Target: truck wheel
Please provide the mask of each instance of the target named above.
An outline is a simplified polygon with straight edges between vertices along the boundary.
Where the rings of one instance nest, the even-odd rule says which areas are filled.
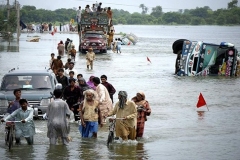
[[[103,50],[102,49],[102,53],[107,53],[107,49]]]
[[[86,52],[87,50],[82,49],[81,52],[82,54],[86,54]]]

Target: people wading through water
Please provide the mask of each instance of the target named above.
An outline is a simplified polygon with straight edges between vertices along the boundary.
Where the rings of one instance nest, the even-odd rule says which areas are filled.
[[[55,58],[55,54],[53,53],[51,53],[51,59],[49,61],[49,67],[52,68],[52,63]]]
[[[137,106],[137,123],[136,138],[140,137],[140,139],[143,135],[144,131],[145,121],[147,121],[147,116],[150,116],[151,112],[151,110],[150,106],[148,102],[145,98],[145,94],[142,92],[138,92],[135,97],[132,98],[132,100]]]
[[[102,117],[99,106],[99,102],[95,99],[96,97],[97,96],[95,91],[91,89],[87,89],[89,90],[84,91],[84,100],[81,104],[79,108],[79,114],[81,118],[81,125],[79,129],[82,135],[82,137],[92,137],[97,138],[98,127],[98,123],[99,124],[101,128],[103,126],[102,121]]]
[[[119,101],[116,103],[114,108],[109,114],[108,112],[108,116],[116,115],[116,118],[123,118],[121,119],[117,119],[116,122],[116,137],[121,137],[123,141],[127,141],[128,139],[133,140],[135,140],[136,136],[136,125],[137,111],[134,102],[127,100],[127,92],[125,91],[119,91],[118,96]]]
[[[75,62],[76,53],[75,46],[76,45],[72,45],[72,49],[70,51],[71,61],[74,62]]]
[[[64,54],[64,45],[62,40],[61,40],[57,47],[58,53],[59,56],[63,56]]]
[[[33,137],[35,134],[35,125],[33,119],[33,108],[31,107],[27,107],[29,106],[27,100],[25,99],[21,99],[20,98],[19,103],[21,107],[17,109],[5,118],[1,119],[1,122],[4,122],[9,120],[13,118],[16,120],[14,121],[21,121],[15,123],[15,135],[16,143],[17,145],[21,144],[21,137],[25,137],[26,140],[29,145],[33,145]]]
[[[86,61],[87,65],[87,69],[89,70],[90,68],[92,71],[93,67],[93,62],[95,59],[95,53],[94,53],[92,48],[89,48],[87,53],[86,56],[87,63]]]
[[[55,74],[56,76],[57,74],[59,69],[62,68],[63,68],[63,63],[61,59],[61,56],[57,56],[57,57],[58,58],[53,60],[51,68]]]
[[[97,99],[99,102],[99,107],[102,114],[103,120],[104,124],[105,123],[107,114],[109,114],[107,113],[113,109],[112,103],[112,101],[110,97],[110,96],[106,87],[100,83],[100,79],[98,77],[94,77],[93,80],[93,82],[96,87]]]
[[[73,112],[75,117],[75,121],[79,120],[78,116],[77,118],[78,112],[79,105],[76,105],[77,103],[82,101],[83,99],[83,95],[80,93],[82,93],[79,87],[75,83],[75,79],[69,79],[69,86],[66,87],[64,91],[63,96],[67,103],[71,111],[72,110]]]
[[[65,69],[61,68],[58,70],[58,74],[56,78],[58,82],[58,83],[62,84],[62,91],[69,85],[68,80],[68,79],[64,74],[64,70]]]
[[[109,93],[110,97],[112,101],[113,104],[113,95],[114,95],[116,91],[112,84],[108,83],[107,80],[107,76],[105,75],[103,75],[100,77],[102,82],[101,84],[103,84],[107,89]]]
[[[68,122],[67,119],[68,118],[70,117],[71,111],[67,103],[61,99],[62,93],[63,92],[59,89],[55,89],[53,95],[54,93],[55,98],[48,106],[46,113],[46,116],[48,121],[47,126],[48,130],[47,132],[47,136],[51,145],[56,145],[56,144],[58,137],[61,137],[63,145],[67,145],[69,141],[68,139],[68,135],[70,131],[70,127]]]
[[[77,79],[77,75],[78,75],[77,71],[74,67],[74,63],[73,62],[69,62],[69,67],[68,65],[69,68],[65,70],[65,74],[64,72],[65,76],[69,77],[67,76],[69,76],[69,72],[72,71],[74,72],[74,78]]]

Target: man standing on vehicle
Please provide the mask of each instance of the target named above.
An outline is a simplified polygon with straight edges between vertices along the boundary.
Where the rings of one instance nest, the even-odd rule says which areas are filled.
[[[21,106],[22,107],[16,110],[5,118],[1,119],[2,122],[6,121],[12,118],[15,118],[15,121],[21,121],[15,123],[15,132],[16,144],[20,144],[20,138],[23,137],[26,139],[28,144],[31,145],[33,144],[33,137],[35,133],[35,126],[33,120],[33,108],[29,107],[28,108],[28,103],[26,99],[21,99],[20,98],[19,103]]]
[[[80,23],[81,19],[81,6],[79,6],[79,10],[78,8],[76,16],[77,22],[78,23]]]

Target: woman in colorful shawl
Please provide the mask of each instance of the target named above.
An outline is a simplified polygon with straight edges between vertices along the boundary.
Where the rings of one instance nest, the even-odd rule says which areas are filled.
[[[87,81],[88,86],[89,86],[94,90],[96,90],[96,86],[94,85],[93,80],[94,76],[90,76],[88,83]]]
[[[84,98],[85,96],[83,103],[82,102],[79,108],[79,112],[81,119],[81,124],[79,128],[80,131],[82,135],[82,137],[92,137],[96,138],[97,137],[98,125],[99,121],[102,128],[102,122],[101,118],[102,118],[100,110],[98,106],[99,104],[97,100],[95,100],[96,94],[97,93],[93,90],[91,89],[84,91]]]
[[[135,97],[132,98],[132,100],[137,106],[137,113],[138,111],[137,118],[137,131],[136,129],[137,134],[136,137],[142,137],[144,132],[145,121],[147,121],[147,116],[150,116],[151,112],[151,109],[148,102],[145,98],[145,94],[142,92],[138,92]]]

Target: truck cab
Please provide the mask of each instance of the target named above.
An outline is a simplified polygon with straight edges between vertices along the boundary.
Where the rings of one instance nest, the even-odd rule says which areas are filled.
[[[107,34],[109,30],[108,19],[108,17],[106,13],[103,13],[93,12],[91,13],[82,13],[81,18],[81,20],[79,24],[80,32],[80,36],[79,51],[83,53],[87,53],[86,52],[89,48],[93,48],[93,51],[96,53],[106,53],[107,51]]]

